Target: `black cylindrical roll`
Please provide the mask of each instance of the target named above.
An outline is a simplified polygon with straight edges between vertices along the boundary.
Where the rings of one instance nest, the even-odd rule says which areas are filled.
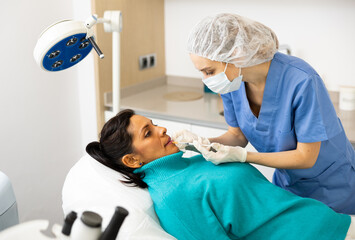
[[[77,213],[75,211],[71,211],[65,218],[62,230],[62,233],[67,236],[69,236],[71,232],[72,226],[77,217]]]
[[[127,216],[128,215],[128,211],[124,208],[120,207],[116,207],[115,212],[109,224],[101,236],[99,240],[115,240],[119,231],[120,228],[124,220]]]

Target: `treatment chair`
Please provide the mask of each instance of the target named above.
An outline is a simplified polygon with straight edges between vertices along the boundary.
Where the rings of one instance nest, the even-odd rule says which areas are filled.
[[[0,171],[0,231],[17,224],[19,223],[18,211],[17,206],[16,200],[13,189],[11,183],[9,179],[5,174]]]

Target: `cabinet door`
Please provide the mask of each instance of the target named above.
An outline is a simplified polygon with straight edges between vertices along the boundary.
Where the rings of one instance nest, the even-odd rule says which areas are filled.
[[[191,125],[189,124],[177,122],[166,120],[164,120],[156,118],[151,118],[152,122],[157,125],[163,127],[165,127],[167,130],[167,134],[170,135],[174,132],[179,131],[185,129],[189,130],[191,129]]]
[[[210,138],[213,137],[217,137],[225,133],[228,130],[213,128],[209,127],[205,127],[196,125],[191,125],[191,131],[199,136],[204,137]]]
[[[196,125],[192,125],[191,130],[193,132],[200,136],[211,138],[212,137],[217,137],[223,135],[228,130],[222,129],[212,128],[208,127],[204,127]],[[249,143],[248,143],[246,147],[247,151],[253,152],[257,152],[255,148]]]

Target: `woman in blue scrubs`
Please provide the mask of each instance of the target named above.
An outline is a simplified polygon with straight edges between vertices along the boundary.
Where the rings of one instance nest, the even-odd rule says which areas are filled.
[[[206,159],[216,164],[236,161],[253,163],[276,168],[273,178],[273,183],[299,196],[311,198],[321,201],[339,213],[355,214],[355,153],[337,116],[323,81],[314,69],[303,60],[277,52],[278,46],[277,37],[271,29],[259,23],[234,14],[219,14],[204,19],[192,30],[188,42],[188,49],[192,62],[203,75],[203,82],[213,91],[221,94],[223,100],[225,120],[230,127],[225,134],[216,138],[204,139],[186,131],[175,133],[173,139],[183,142],[193,142]],[[244,148],[249,141],[259,152],[247,152]],[[203,145],[209,140],[218,152],[213,152]]]

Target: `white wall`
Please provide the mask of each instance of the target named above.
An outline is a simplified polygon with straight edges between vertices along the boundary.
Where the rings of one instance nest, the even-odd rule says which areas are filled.
[[[90,54],[81,62],[76,66],[77,70],[77,80],[79,91],[79,99],[81,127],[81,135],[82,153],[85,154],[85,149],[87,144],[92,141],[97,141],[97,128],[96,105],[95,82],[94,61],[94,57],[98,58],[97,54],[93,49]],[[74,19],[84,21],[93,13],[91,9],[91,1],[85,0],[73,0]],[[110,36],[112,33],[106,33]],[[98,44],[100,48],[100,43],[98,43]]]
[[[191,63],[185,48],[188,35],[192,27],[201,19],[211,14],[226,12],[236,13],[260,22],[272,28],[277,35],[281,44],[289,44],[295,56],[302,58],[311,64],[323,78],[329,89],[337,90],[339,84],[355,86],[355,79],[354,75],[355,63],[354,57],[355,53],[355,1],[351,0],[300,0],[296,1],[286,0],[222,0],[218,1],[212,0],[165,0],[165,25],[166,47],[166,75],[172,75],[192,77],[200,77],[200,74],[196,71]]]
[[[0,162],[0,170],[9,176],[13,184],[19,207],[20,221],[43,218],[62,224],[61,191],[65,176],[70,168],[82,155],[84,151],[83,147],[91,139],[95,139],[96,129],[96,121],[93,85],[94,80],[92,56],[87,57],[80,65],[62,72],[52,73],[43,71],[36,64],[33,58],[33,50],[39,35],[46,27],[58,20],[71,18],[85,13],[84,20],[90,12],[90,1],[82,0],[78,1],[64,0],[60,1],[48,0],[27,1],[23,0],[13,0],[11,1],[0,1],[0,14],[3,20],[0,24],[1,34],[0,43],[2,56],[0,60],[0,107],[1,111],[0,126],[1,133],[0,144],[1,157]],[[92,128],[86,132],[85,128]]]

